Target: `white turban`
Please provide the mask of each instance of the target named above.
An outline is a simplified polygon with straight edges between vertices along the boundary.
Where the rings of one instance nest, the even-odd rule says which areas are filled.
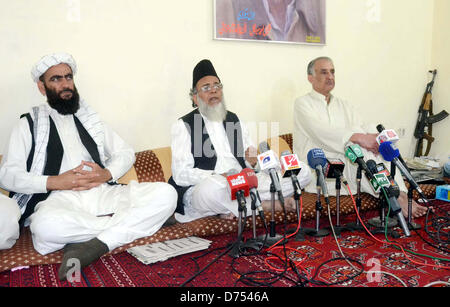
[[[75,61],[71,55],[66,53],[55,53],[48,55],[44,56],[41,60],[34,65],[31,71],[31,75],[34,82],[38,82],[40,77],[51,67],[59,64],[64,63],[70,66],[74,75],[76,74],[77,67]]]

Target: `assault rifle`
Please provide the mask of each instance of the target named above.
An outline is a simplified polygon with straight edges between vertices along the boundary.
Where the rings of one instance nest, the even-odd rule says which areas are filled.
[[[449,114],[444,110],[439,113],[440,114],[433,115],[432,91],[434,84],[437,70],[428,72],[433,74],[432,81],[427,84],[426,90],[421,103],[419,110],[419,114],[414,133],[414,135],[417,141],[414,157],[426,156],[429,154],[431,147],[432,143],[435,139],[432,135],[432,124],[436,123],[445,119]],[[424,140],[427,140],[427,145],[426,150],[424,155],[423,153],[423,146]],[[428,130],[425,133],[425,128]]]

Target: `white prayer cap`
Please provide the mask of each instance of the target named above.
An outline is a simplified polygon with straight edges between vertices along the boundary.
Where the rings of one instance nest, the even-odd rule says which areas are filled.
[[[31,75],[34,82],[38,82],[40,77],[51,67],[59,64],[64,63],[70,66],[74,75],[76,74],[77,67],[75,61],[71,55],[66,53],[56,53],[44,56],[34,65],[31,71]]]

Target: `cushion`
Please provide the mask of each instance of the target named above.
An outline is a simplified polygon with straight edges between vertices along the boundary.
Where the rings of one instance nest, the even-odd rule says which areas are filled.
[[[153,150],[148,150],[136,153],[136,161],[134,165],[137,174],[138,182],[166,182],[165,176],[164,174],[164,170],[158,158]]]

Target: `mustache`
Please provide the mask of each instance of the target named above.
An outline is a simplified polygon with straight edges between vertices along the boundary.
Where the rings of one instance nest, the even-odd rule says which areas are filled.
[[[62,93],[68,92],[72,94],[74,94],[75,91],[71,89],[67,88],[68,89],[63,89],[63,90],[58,93],[60,94],[64,94]]]

